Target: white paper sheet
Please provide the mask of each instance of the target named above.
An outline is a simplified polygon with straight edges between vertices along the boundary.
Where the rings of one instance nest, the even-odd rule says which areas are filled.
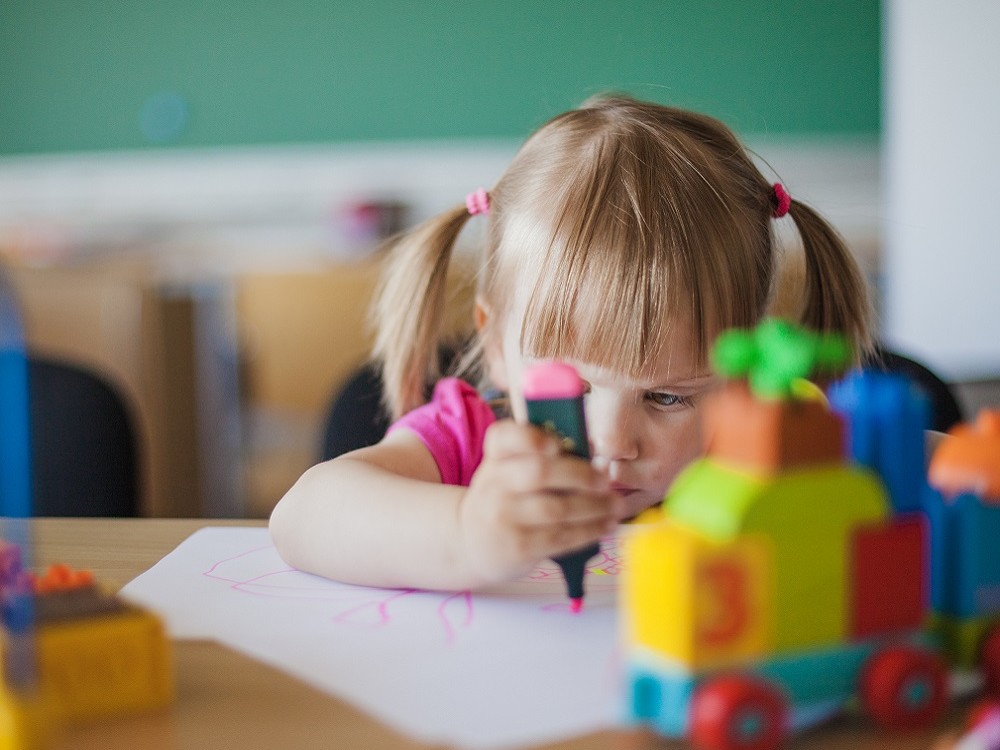
[[[123,596],[163,613],[173,638],[213,638],[350,702],[400,732],[421,741],[482,750],[524,746],[573,737],[615,724],[621,701],[615,606],[618,554],[614,538],[603,542],[603,555],[590,563],[585,609],[577,615],[568,610],[562,578],[555,566],[537,569],[530,577],[486,593],[443,593],[376,589],[339,584],[290,569],[277,555],[264,528],[205,528],[193,534],[158,564],[123,588]]]

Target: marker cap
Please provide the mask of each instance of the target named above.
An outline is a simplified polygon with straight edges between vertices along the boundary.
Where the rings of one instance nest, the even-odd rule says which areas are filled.
[[[584,385],[577,372],[571,365],[556,361],[551,361],[533,365],[525,369],[522,375],[522,386],[523,394],[526,399],[571,399],[581,397],[584,392]]]

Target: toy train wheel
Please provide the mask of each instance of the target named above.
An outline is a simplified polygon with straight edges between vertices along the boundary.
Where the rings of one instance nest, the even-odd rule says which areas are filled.
[[[979,656],[979,665],[983,676],[985,690],[988,695],[995,697],[1000,696],[1000,625],[996,625],[985,636],[981,644]]]
[[[909,729],[928,725],[940,717],[947,703],[947,668],[942,658],[934,652],[912,647],[900,646],[887,649],[874,655],[866,666],[861,679],[860,693],[863,706],[880,726],[892,729]]]
[[[690,737],[695,746],[704,750],[773,750],[781,744],[785,736],[787,707],[783,695],[764,680],[748,676],[732,675],[710,680],[699,686],[692,697],[690,721]]]

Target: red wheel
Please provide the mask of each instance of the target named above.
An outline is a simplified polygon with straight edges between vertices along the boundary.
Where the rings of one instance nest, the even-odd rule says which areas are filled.
[[[775,750],[785,738],[786,708],[784,697],[764,680],[747,676],[731,675],[710,680],[698,687],[692,698],[690,720],[690,737],[694,744],[703,750]]]
[[[995,626],[984,638],[980,647],[979,660],[979,665],[983,675],[986,694],[996,697],[1000,695],[1000,626]]]
[[[887,649],[874,655],[867,665],[862,675],[860,689],[862,704],[880,726],[893,729],[908,729],[928,725],[938,718],[946,706],[947,696],[947,668],[942,658],[934,652],[912,647],[901,646]]]

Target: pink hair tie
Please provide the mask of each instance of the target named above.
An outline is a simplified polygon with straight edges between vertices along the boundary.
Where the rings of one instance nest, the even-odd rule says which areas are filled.
[[[470,215],[484,214],[488,214],[490,209],[490,201],[489,196],[485,189],[481,187],[475,191],[467,195],[465,200],[466,206]]]
[[[781,183],[774,183],[773,188],[775,197],[777,200],[777,204],[772,213],[774,218],[782,218],[787,214],[790,208],[792,199],[790,195]]]

